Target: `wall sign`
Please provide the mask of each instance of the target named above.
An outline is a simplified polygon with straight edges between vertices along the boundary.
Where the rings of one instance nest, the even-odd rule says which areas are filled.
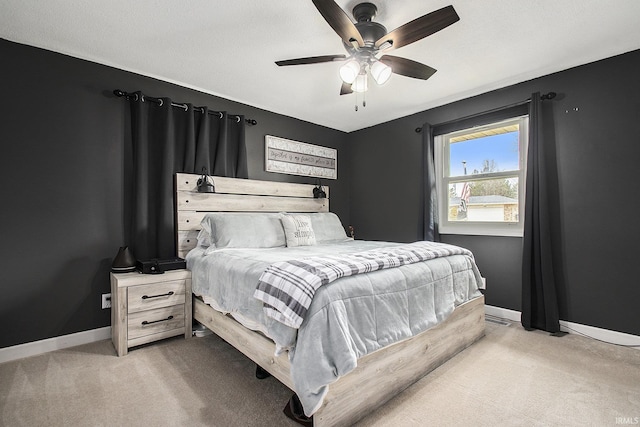
[[[267,135],[265,138],[265,171],[270,172],[306,176],[330,179],[337,179],[337,149],[319,146]]]

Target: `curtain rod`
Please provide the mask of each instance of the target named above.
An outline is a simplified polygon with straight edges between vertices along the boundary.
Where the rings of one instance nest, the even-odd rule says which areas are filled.
[[[121,97],[125,97],[127,100],[133,97],[138,97],[138,93],[130,93],[117,89],[116,88],[113,92],[116,96]],[[161,106],[163,104],[163,100],[160,98],[156,98],[148,96],[142,95],[144,101],[150,101],[155,103]],[[177,103],[171,102],[171,106],[181,108],[187,110],[189,106],[185,103]],[[256,125],[257,121],[254,119],[245,119],[245,122],[250,125]],[[217,111],[212,111],[212,110],[208,112],[211,114],[220,115],[220,118],[222,118],[222,113]],[[195,110],[199,110],[204,113],[204,107],[194,107]],[[239,121],[241,116],[235,114],[235,118]]]
[[[432,125],[432,127],[440,126],[449,124],[464,120],[471,119],[481,116],[510,108],[529,103],[532,99],[530,98],[523,101],[518,102],[508,105],[496,108],[486,111],[462,117],[444,122]],[[551,99],[555,98],[557,94],[554,92],[549,92],[549,93],[541,95],[541,100]],[[421,133],[423,127],[419,127],[415,129],[415,133]]]

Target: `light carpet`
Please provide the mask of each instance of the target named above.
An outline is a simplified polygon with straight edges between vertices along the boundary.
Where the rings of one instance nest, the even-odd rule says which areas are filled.
[[[292,393],[273,378],[259,380],[255,378],[255,364],[215,335],[202,338],[174,338],[134,349],[126,357],[117,357],[110,341],[103,341],[0,364],[0,425],[9,426],[289,426],[298,425],[285,417],[282,409]],[[554,337],[540,331],[526,332],[517,324],[505,326],[487,322],[487,336],[456,356],[361,421],[357,426],[608,426],[638,424],[640,419],[640,351],[599,342],[576,335]]]

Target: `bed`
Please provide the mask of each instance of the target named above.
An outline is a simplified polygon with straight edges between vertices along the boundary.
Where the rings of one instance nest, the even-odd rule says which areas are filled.
[[[479,273],[469,253],[457,253],[430,261],[354,275],[345,274],[329,284],[318,288],[304,320],[298,329],[266,314],[269,307],[253,295],[238,296],[246,286],[262,286],[265,270],[288,262],[288,258],[307,260],[330,257],[332,253],[345,260],[378,251],[402,251],[407,247],[388,242],[368,242],[354,241],[335,229],[336,216],[329,212],[330,189],[324,187],[327,198],[313,199],[313,185],[214,177],[216,193],[198,193],[195,188],[198,175],[176,174],[177,241],[178,256],[185,257],[192,272],[194,295],[194,318],[225,340],[300,396],[315,426],[351,425],[484,335],[484,298],[478,290]],[[431,292],[436,300],[444,300],[450,308],[437,308],[429,318],[403,328],[385,327],[385,322],[402,312],[404,317],[416,317],[414,313],[426,311],[425,307],[412,305],[415,300],[414,286],[399,282],[418,274],[431,274],[435,290],[421,284],[415,292]],[[260,245],[269,240],[268,247],[246,247],[245,240],[260,231],[284,223],[283,217],[298,219],[312,218],[318,242],[288,248],[291,230],[284,226],[284,242],[279,234],[272,239],[259,235]],[[243,230],[243,237],[227,236],[212,244],[203,241],[210,237],[211,225],[219,231],[225,223]],[[403,292],[388,292],[382,305],[376,287],[381,282],[405,288]],[[374,312],[386,314],[374,319],[353,323],[353,314]],[[325,323],[334,331],[352,331],[345,337],[335,333],[328,338],[318,338]],[[446,282],[446,268],[457,278],[450,292],[438,284]],[[358,296],[338,300],[336,296],[355,289]],[[316,364],[312,359],[327,348],[330,354]],[[374,338],[359,332],[359,329],[376,329]],[[393,308],[389,301],[407,306],[406,310]],[[248,279],[242,278],[236,270],[249,272]],[[226,280],[234,284],[225,286],[213,282]],[[253,314],[254,307],[244,310],[245,306],[258,306],[258,314]],[[395,296],[403,294],[404,303]],[[245,280],[252,284],[240,286]],[[388,314],[381,309],[388,306]]]

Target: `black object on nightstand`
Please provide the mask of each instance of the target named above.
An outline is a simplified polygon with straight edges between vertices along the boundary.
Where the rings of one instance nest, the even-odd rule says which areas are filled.
[[[137,270],[142,273],[147,274],[161,274],[167,271],[182,269],[186,269],[186,261],[181,258],[162,259],[138,260],[136,266]]]
[[[123,246],[125,247],[120,247],[118,252],[112,263],[111,271],[115,273],[133,272],[136,268],[136,260],[132,252],[127,246]]]

